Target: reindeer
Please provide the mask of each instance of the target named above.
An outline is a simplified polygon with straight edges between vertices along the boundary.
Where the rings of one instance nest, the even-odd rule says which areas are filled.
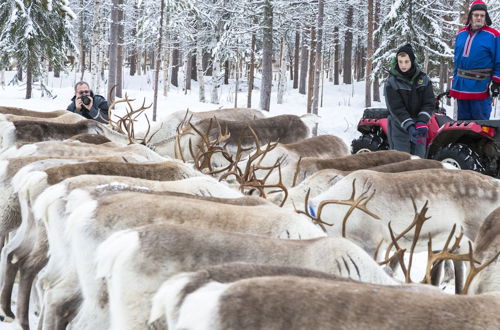
[[[381,241],[392,242],[386,227],[390,221],[395,232],[402,233],[411,221],[416,207],[430,201],[428,215],[433,218],[423,229],[420,236],[427,237],[430,233],[435,242],[444,242],[453,225],[456,224],[463,227],[465,237],[474,240],[482,223],[488,214],[499,206],[499,180],[471,171],[460,171],[444,169],[428,169],[424,170],[396,173],[385,173],[366,170],[355,171],[342,179],[325,192],[312,199],[309,206],[326,229],[329,235],[347,237],[361,246],[372,255]],[[425,247],[420,239],[417,244],[417,251]],[[411,241],[413,233],[405,233],[405,239]],[[354,209],[353,204],[364,208]],[[403,241],[404,249],[407,241]],[[356,196],[359,191],[363,192]]]
[[[213,281],[189,294],[179,306],[175,306],[176,298],[172,293],[177,291],[176,286],[183,285],[187,280],[180,276],[165,284],[157,295],[163,296],[168,314],[174,319],[169,324],[168,329],[204,330],[243,329],[305,329],[330,329],[333,324],[335,329],[360,329],[364,328],[385,329],[498,329],[500,325],[500,293],[484,294],[476,296],[456,296],[433,291],[427,292],[412,292],[393,287],[316,277],[296,276],[294,275],[253,277],[229,283]],[[396,313],[387,313],[395,308]]]
[[[168,116],[160,122],[153,126],[153,130],[159,132],[148,142],[153,146],[165,140],[174,138],[176,135],[178,126],[183,124],[188,118],[190,123],[195,124],[199,121],[205,119],[210,119],[212,118],[221,120],[240,121],[260,119],[265,118],[265,116],[263,112],[259,110],[247,108],[228,108],[224,109],[212,110],[208,111],[194,112],[189,110],[183,111],[176,111]]]
[[[199,228],[164,224],[145,226],[116,232],[100,245],[97,251],[97,276],[105,278],[109,294],[109,301],[111,320],[111,329],[144,329],[147,319],[147,312],[151,304],[150,300],[163,281],[177,273],[187,271],[195,271],[206,266],[238,261],[283,266],[304,267],[358,280],[393,285],[398,283],[389,276],[360,248],[348,240],[328,237],[300,241],[284,240],[226,232],[204,230]],[[131,310],[136,311],[131,318]],[[127,289],[125,289],[125,279],[127,283]]]
[[[0,114],[0,122],[3,121],[37,121],[54,122],[70,124],[71,123],[75,123],[86,119],[82,116],[68,111],[65,113],[55,117],[49,118],[40,117],[36,116],[27,116],[12,114]]]
[[[34,191],[29,191],[28,194],[32,200],[36,198],[35,211],[40,203],[39,199],[47,202],[54,209],[62,209],[61,217],[68,215],[64,213],[65,198],[66,194],[61,192],[70,189],[86,187],[93,189],[99,184],[98,192],[111,190],[113,192],[122,191],[154,191],[150,189],[162,190],[183,191],[187,193],[224,197],[237,196],[243,196],[211,178],[205,176],[189,178],[181,181],[159,182],[126,177],[89,175],[84,175],[66,179],[59,184],[49,187],[38,198]],[[35,265],[43,266],[47,253],[47,240],[44,223],[40,220],[29,225],[29,231],[36,234],[26,235],[31,239],[17,245],[21,252],[11,251],[18,258],[30,260],[29,266],[34,270],[30,273],[37,273]],[[47,282],[48,273],[53,274],[51,263],[55,261],[59,262],[58,257],[61,253],[57,254],[57,247],[61,246],[64,236],[64,222],[49,228],[53,230],[47,230],[50,247],[51,262],[49,262],[48,269],[45,273],[43,281]],[[249,205],[267,203],[265,200],[245,197],[245,202]],[[21,318],[23,305],[26,309],[29,302],[19,299],[18,304],[18,317]],[[45,208],[37,218],[46,218]],[[66,261],[62,268],[66,271],[71,261]],[[71,306],[63,309],[70,314]],[[35,245],[33,249],[29,250],[29,244]],[[65,277],[62,281],[59,277],[59,282],[70,280]],[[27,285],[23,281],[21,291]],[[65,253],[69,247],[69,243],[64,248]],[[49,320],[44,316],[44,322]],[[55,327],[49,325],[49,330]],[[32,176],[38,175],[32,172]],[[53,290],[46,294],[52,294]],[[191,198],[195,196],[186,195]]]
[[[43,111],[35,111],[14,107],[12,107],[0,106],[0,114],[9,114],[13,115],[30,117],[47,118],[52,118],[59,117],[59,116],[67,114],[69,112],[66,110],[58,110],[45,112]]]
[[[285,266],[279,266],[236,262],[232,263],[212,266],[196,272],[181,273],[173,276],[163,284],[154,296],[149,321],[150,324],[154,322],[165,315],[169,329],[176,329],[179,315],[185,313],[183,307],[188,298],[190,301],[199,291],[207,287],[216,284],[230,284],[244,279],[248,279],[258,277],[273,277],[292,276],[304,278],[314,278],[340,282],[359,283],[351,279],[309,269]],[[408,291],[425,292],[440,292],[437,288],[419,284],[415,285],[407,284],[399,286],[397,285],[390,287]]]
[[[324,236],[322,232],[306,221],[303,217],[280,208],[270,203],[260,199],[259,205],[255,205],[254,199],[249,200],[253,203],[246,207],[247,201],[238,199],[234,201],[227,200],[194,199],[168,194],[166,199],[164,193],[146,194],[142,192],[126,192],[118,194],[106,194],[98,198],[90,198],[76,190],[71,193],[67,198],[79,207],[68,217],[70,210],[66,209],[63,213],[64,218],[69,217],[67,227],[71,228],[71,236],[67,241],[73,246],[71,259],[76,261],[76,267],[84,298],[84,305],[79,321],[87,323],[94,319],[97,325],[105,321],[99,319],[97,315],[104,315],[104,311],[95,309],[99,304],[99,290],[95,281],[93,256],[89,255],[95,252],[95,247],[113,231],[126,228],[130,226],[151,223],[170,223],[187,225],[200,228],[216,228],[222,230],[264,235],[273,237],[294,238],[308,238]],[[139,214],[134,213],[135,206],[129,203],[130,199],[140,203],[145,210]],[[54,225],[53,228],[62,228],[65,221],[51,219],[61,225]],[[122,213],[123,217],[117,218],[116,213]],[[87,232],[92,227],[92,233]],[[67,234],[70,229],[65,229]],[[62,251],[68,251],[67,247]]]
[[[146,147],[138,144],[126,145],[121,145],[111,142],[107,142],[99,144],[91,144],[82,142],[72,137],[62,141],[45,141],[27,144],[18,148],[14,147],[7,150],[0,154],[0,159],[35,156],[50,156],[54,157],[71,156],[76,156],[89,157],[99,155],[108,155],[114,153],[134,153],[138,157],[142,155],[142,161],[146,162],[151,161],[159,162],[171,159],[163,157]],[[93,140],[98,140],[93,138]]]
[[[483,264],[489,259],[497,253],[500,253],[500,208],[497,208],[489,214],[482,224],[476,237],[475,238],[475,255],[476,260]],[[481,294],[491,292],[500,292],[500,261],[495,258],[495,262],[489,267],[477,275],[470,283],[470,292],[473,294]],[[470,263],[470,267],[476,271],[477,271],[475,263]]]
[[[300,210],[304,210],[304,201],[305,197],[309,192],[309,198],[313,198],[332,187],[337,182],[347,175],[354,171],[344,171],[333,168],[321,170],[310,176],[292,188],[288,190],[288,197],[283,205],[292,206]],[[388,173],[394,173],[434,168],[442,168],[457,169],[449,165],[438,161],[426,159],[411,159],[392,163],[366,168],[373,171]],[[276,192],[270,200],[279,205],[285,199],[284,192]]]
[[[44,171],[27,175],[34,167],[28,167],[18,172],[13,180],[14,192],[18,192],[22,215],[24,219],[21,226],[13,240],[2,250],[2,260],[5,280],[2,289],[1,307],[5,315],[12,318],[13,314],[10,310],[10,293],[19,266],[22,278],[20,285],[18,308],[18,317],[24,326],[28,321],[27,308],[28,310],[29,293],[34,276],[47,263],[45,254],[40,255],[39,250],[46,251],[44,229],[39,226],[33,230],[29,230],[32,220],[31,211],[29,207],[40,192],[49,185],[57,183],[68,177],[77,175],[94,173],[120,175],[127,174],[131,176],[160,180],[170,178],[177,179],[203,175],[177,162],[168,162],[152,164],[141,164],[110,162],[96,162],[91,164],[87,163],[58,166],[46,169]],[[29,235],[36,235],[40,236],[39,245],[33,245],[36,241]],[[14,266],[11,262],[14,256],[22,261]],[[22,188],[27,182],[31,184],[26,188]]]
[[[152,149],[163,155],[167,155],[184,160],[192,160],[190,150],[195,153],[203,146],[203,137],[206,136],[210,140],[217,140],[221,135],[221,130],[227,137],[224,141],[227,148],[230,153],[236,153],[238,146],[246,148],[253,145],[255,140],[254,133],[257,135],[262,143],[276,142],[287,143],[291,143],[296,142],[308,137],[310,132],[307,126],[298,116],[290,115],[282,115],[278,116],[253,120],[249,120],[237,121],[205,119],[199,121],[195,124],[185,124],[179,128],[179,135],[152,145]]]

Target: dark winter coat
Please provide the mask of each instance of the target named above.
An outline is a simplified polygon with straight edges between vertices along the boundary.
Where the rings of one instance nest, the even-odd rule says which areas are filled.
[[[389,76],[385,84],[384,92],[386,100],[387,107],[390,113],[405,130],[416,122],[428,122],[434,110],[435,100],[431,81],[428,76],[417,67],[415,73],[412,78],[408,79],[396,70],[397,58],[392,59]]]
[[[88,119],[93,119],[103,123],[108,123],[108,107],[109,109],[108,103],[104,97],[100,95],[91,95],[93,98],[93,106],[89,111],[85,110],[79,110],[81,111],[76,110],[76,106],[75,102],[76,96],[71,99],[71,104],[67,108],[67,110],[78,114]]]

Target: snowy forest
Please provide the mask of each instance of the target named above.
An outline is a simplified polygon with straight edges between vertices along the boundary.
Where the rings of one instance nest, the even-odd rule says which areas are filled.
[[[293,88],[307,96],[307,112],[316,114],[322,98],[324,84],[351,84],[355,81],[365,81],[365,103],[367,107],[381,98],[379,87],[386,73],[388,60],[403,43],[410,42],[414,45],[419,63],[432,78],[437,92],[447,89],[453,64],[453,45],[455,33],[463,26],[470,1],[430,0],[335,0],[112,0],[2,0],[0,4],[0,85],[19,84],[25,86],[27,99],[31,97],[34,84],[42,89],[49,71],[56,77],[63,71],[75,71],[83,78],[85,73],[90,75],[90,83],[95,91],[111,98],[123,97],[122,86],[126,77],[152,72],[154,94],[153,121],[155,117],[158,94],[167,96],[172,85],[189,91],[193,80],[199,83],[198,96],[200,102],[219,103],[220,84],[234,84],[234,90],[244,90],[247,95],[246,106],[270,110],[271,90],[276,91],[278,103],[282,102],[286,81],[293,81]],[[494,28],[498,27],[500,0],[487,1]],[[254,89],[260,89],[260,104],[251,104],[251,96]],[[5,80],[5,70],[18,72],[13,79]]]

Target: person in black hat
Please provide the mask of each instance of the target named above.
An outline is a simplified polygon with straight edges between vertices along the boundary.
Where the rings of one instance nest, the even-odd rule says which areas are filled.
[[[389,140],[390,148],[396,150],[410,153],[418,156],[424,158],[426,154],[427,135],[428,129],[427,124],[434,110],[434,95],[431,81],[425,73],[421,71],[416,62],[415,55],[411,44],[407,44],[398,49],[396,56],[392,60],[388,78],[384,89],[387,107],[390,113],[389,118]]]
[[[492,97],[498,97],[500,90],[500,33],[490,26],[492,22],[489,16],[485,2],[476,0],[471,4],[467,19],[466,26],[458,32],[455,41],[455,48],[454,61],[455,65],[452,85],[449,95],[457,99],[458,115],[459,120],[479,119],[484,120],[489,119],[492,109]]]

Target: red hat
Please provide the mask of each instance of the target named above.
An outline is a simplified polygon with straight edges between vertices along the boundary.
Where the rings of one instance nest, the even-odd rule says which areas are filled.
[[[485,11],[486,25],[489,26],[493,23],[492,22],[487,11],[487,6],[485,2],[480,0],[476,0],[471,3],[467,20],[466,25],[469,25],[471,20],[471,16],[473,11],[480,10]]]

